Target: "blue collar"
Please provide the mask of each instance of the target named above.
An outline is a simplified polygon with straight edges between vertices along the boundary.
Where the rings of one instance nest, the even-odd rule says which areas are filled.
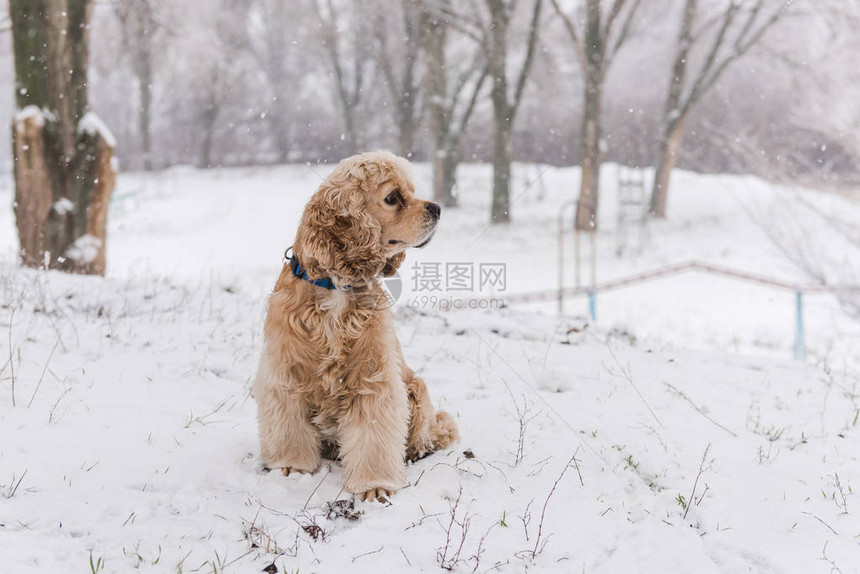
[[[330,290],[337,290],[338,288],[330,278],[314,279],[309,277],[306,271],[300,264],[295,254],[292,254],[289,260],[290,265],[296,277],[302,279],[320,287]],[[343,287],[343,289],[351,289],[351,286],[348,285]]]

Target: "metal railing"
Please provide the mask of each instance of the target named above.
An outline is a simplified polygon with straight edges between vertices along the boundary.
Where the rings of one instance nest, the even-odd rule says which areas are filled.
[[[558,289],[508,295],[504,298],[506,303],[528,303],[558,300],[561,310],[561,302],[564,298],[584,295],[588,297],[589,315],[594,322],[597,317],[597,293],[603,293],[669,276],[691,271],[702,272],[766,286],[795,293],[795,336],[794,355],[796,359],[803,359],[805,355],[805,340],[803,311],[805,294],[860,295],[860,286],[850,285],[831,285],[796,283],[698,261],[688,261],[586,286],[564,287],[561,282]]]

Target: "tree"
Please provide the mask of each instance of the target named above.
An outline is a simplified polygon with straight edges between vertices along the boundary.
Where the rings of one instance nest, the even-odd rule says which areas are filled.
[[[538,26],[542,4],[542,0],[535,0],[533,7],[525,53],[525,59],[514,83],[513,94],[510,93],[508,77],[508,35],[511,18],[516,5],[515,0],[485,0],[489,13],[489,24],[483,33],[483,41],[486,53],[489,74],[492,79],[491,99],[493,104],[494,126],[493,153],[493,189],[491,213],[491,223],[502,223],[510,221],[510,188],[512,153],[513,123],[522,98],[527,78],[533,63],[538,34]]]
[[[629,36],[633,20],[642,0],[612,0],[609,10],[604,10],[603,0],[585,0],[584,30],[580,30],[578,25],[563,10],[557,0],[552,0],[553,6],[563,22],[574,49],[574,53],[582,71],[584,82],[584,101],[580,143],[582,175],[576,214],[576,229],[594,231],[597,227],[597,216],[600,170],[604,155],[602,136],[602,104],[605,79],[613,61]]]
[[[666,205],[671,172],[676,163],[684,131],[684,124],[693,108],[714,85],[729,66],[747,53],[782,16],[792,0],[757,0],[744,12],[742,0],[732,0],[716,19],[702,24],[700,30],[694,30],[697,18],[698,0],[686,0],[680,30],[661,127],[661,132],[655,164],[655,174],[650,203],[650,212],[653,217],[666,218]],[[691,82],[687,82],[688,68],[692,50],[700,43],[704,42],[705,33],[713,24],[717,27],[698,69],[693,73]],[[766,13],[767,6],[776,4],[776,8]]]
[[[105,270],[106,224],[108,206],[116,175],[113,153],[115,145],[113,137],[97,116],[89,110],[88,95],[89,25],[93,0],[10,0],[16,84],[16,111],[12,126],[15,169],[15,212],[23,264],[30,267],[58,269],[76,273],[103,274]]]
[[[313,0],[312,4],[315,9],[321,28],[324,48],[331,67],[338,102],[343,116],[348,154],[356,154],[362,146],[361,137],[356,119],[357,111],[363,95],[365,78],[371,61],[367,46],[368,28],[366,20],[368,15],[362,11],[367,8],[366,2],[357,1],[350,4],[352,8],[351,19],[348,32],[341,30],[338,15],[343,9],[334,7],[333,0]],[[344,38],[350,40],[350,47],[344,51],[341,45]],[[351,71],[347,69],[351,63]]]
[[[123,33],[123,44],[130,57],[131,67],[138,82],[139,99],[138,116],[138,133],[140,140],[140,158],[142,168],[148,171],[152,169],[151,116],[153,85],[153,36],[160,26],[153,15],[152,0],[117,0],[116,11]]]
[[[400,0],[402,26],[402,43],[392,42],[392,37],[397,38],[401,34],[391,34],[391,30],[397,30],[397,26],[388,26],[384,11],[380,13],[381,25],[376,28],[378,48],[377,60],[385,78],[385,82],[394,101],[394,116],[398,131],[397,153],[404,157],[409,157],[413,151],[415,135],[419,122],[419,107],[420,76],[418,70],[421,48],[421,39],[420,12],[415,5],[417,0]]]
[[[294,18],[293,10],[284,0],[250,0],[249,9],[248,28],[242,38],[243,47],[249,51],[268,88],[265,110],[265,120],[277,148],[277,158],[280,163],[288,163],[292,147],[290,140],[293,115],[288,107],[294,105],[292,94],[295,90],[296,84],[292,72],[296,64],[290,60],[293,50],[289,34]]]
[[[459,156],[460,143],[488,74],[484,53],[479,49],[469,60],[467,65],[454,78],[449,78],[450,66],[446,50],[448,46],[450,20],[454,16],[449,0],[423,0],[421,8],[421,38],[427,62],[424,80],[429,112],[429,132],[433,143],[432,164],[434,200],[446,207],[457,206],[457,199],[453,193]]]
[[[259,111],[249,109],[250,87],[253,65],[247,51],[242,49],[242,38],[245,22],[244,5],[234,0],[217,0],[203,3],[195,8],[195,19],[191,21],[181,20],[179,9],[171,15],[170,22],[177,22],[178,33],[171,47],[172,51],[186,55],[171,62],[176,94],[176,105],[193,136],[187,144],[189,149],[198,151],[194,160],[199,167],[210,168],[221,164],[225,155],[240,153],[241,146],[236,144],[253,123],[264,129]],[[256,83],[253,89],[261,90]]]

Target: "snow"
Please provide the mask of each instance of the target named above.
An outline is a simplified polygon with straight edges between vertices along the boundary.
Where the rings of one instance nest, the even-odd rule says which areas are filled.
[[[31,119],[38,127],[43,127],[45,123],[45,116],[40,108],[34,105],[28,105],[16,112],[13,117],[13,122],[17,124],[21,124]],[[19,127],[18,130],[20,131],[23,129]]]
[[[74,211],[74,203],[67,198],[61,198],[54,203],[53,210],[59,215],[65,215]]]
[[[105,143],[112,148],[116,148],[117,142],[115,136],[99,116],[90,110],[79,120],[77,128],[79,134],[85,133],[89,135],[94,135],[98,134]]]
[[[102,243],[101,239],[91,235],[83,235],[76,240],[71,247],[68,248],[65,255],[70,259],[82,263],[92,263],[98,256]]]
[[[425,250],[411,252],[400,272],[404,291],[393,311],[408,362],[427,380],[435,406],[451,411],[461,427],[462,442],[407,467],[409,484],[386,504],[356,502],[357,520],[328,515],[328,503],[349,498],[341,490],[341,468],[328,461],[315,475],[286,477],[261,471],[251,381],[259,354],[265,303],[305,202],[330,166],[201,170],[177,168],[158,174],[123,174],[109,216],[107,279],[17,269],[12,209],[0,207],[0,483],[0,553],[3,572],[85,571],[101,557],[105,572],[259,572],[274,561],[279,572],[434,572],[443,564],[461,572],[785,572],[860,572],[860,525],[856,505],[860,330],[849,309],[827,294],[807,297],[808,361],[792,361],[793,294],[706,276],[683,275],[598,297],[598,323],[588,323],[585,300],[570,300],[565,318],[555,316],[555,302],[496,309],[445,311],[422,306],[410,271],[415,262],[506,262],[507,294],[555,287],[557,209],[578,187],[577,169],[548,169],[545,197],[537,199],[539,185],[521,194],[535,173],[524,165],[515,169],[511,226],[487,228],[489,167],[465,165],[459,175],[461,209],[444,211],[437,235]],[[860,211],[855,198],[774,185],[751,178],[674,173],[669,220],[652,227],[650,243],[639,256],[616,258],[614,167],[604,173],[597,250],[600,281],[687,259],[697,259],[797,282],[810,282],[809,272],[785,254],[804,248],[799,262],[833,283],[855,283],[860,259],[850,238]],[[429,166],[415,169],[419,189],[429,190]],[[11,206],[11,190],[0,188],[0,206]]]

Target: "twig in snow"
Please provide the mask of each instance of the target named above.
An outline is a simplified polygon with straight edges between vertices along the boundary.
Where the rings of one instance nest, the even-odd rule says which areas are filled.
[[[689,404],[700,414],[710,422],[731,435],[736,438],[738,435],[733,431],[713,419],[701,408],[697,405],[682,391],[670,383],[664,382],[667,388],[678,397],[684,400]]]
[[[515,456],[514,468],[524,459],[524,444],[528,425],[538,416],[543,413],[540,411],[530,415],[531,407],[523,394],[521,407],[506,380],[502,377],[502,381],[515,407],[518,421],[518,427],[517,450]]]
[[[582,487],[584,486],[584,482],[579,464],[579,460],[576,456],[580,450],[578,446],[571,459],[576,470]]]
[[[523,514],[519,517],[523,525],[525,536],[527,543],[529,540],[529,525],[531,521],[531,516],[530,509],[535,499],[531,499],[527,505]]]
[[[827,523],[819,517],[806,511],[802,511],[801,513],[806,515],[811,516],[817,520],[830,530],[832,532],[838,536],[838,532]]]
[[[13,353],[13,341],[12,337],[14,317],[17,309],[23,298],[23,294],[21,294],[15,304],[11,308],[8,333],[8,345],[9,359],[8,364],[10,365],[11,379],[11,396],[12,406],[16,407],[15,386],[16,381],[14,360]]]
[[[834,482],[830,484],[835,488],[834,496],[833,497],[836,504],[838,508],[842,509],[842,514],[848,514],[847,504],[847,500],[843,485],[840,480],[838,473],[834,473]],[[836,496],[838,493],[840,501]]]
[[[331,467],[327,465],[327,472],[312,491],[306,501],[301,510],[304,511],[307,507],[314,494],[315,494],[322,484],[324,482],[331,472]]]
[[[711,445],[708,443],[704,451],[697,475],[693,485],[691,493],[685,506],[685,510],[683,515],[683,519],[686,519],[688,513],[690,508],[694,503],[698,505],[704,497],[704,493],[695,503],[695,496],[698,483],[702,475],[712,467],[708,462],[706,467],[706,461],[709,451]]]
[[[381,552],[383,550],[383,546],[380,546],[379,548],[373,551],[368,552],[352,557],[352,563],[353,563],[359,558]]]
[[[434,513],[432,514],[426,514],[420,519],[416,522],[412,522],[412,524],[406,527],[403,531],[408,531],[409,529],[417,527],[422,525],[424,521],[430,518],[437,517],[443,515],[440,513]]]
[[[54,417],[54,413],[61,400],[72,390],[72,386],[63,391],[49,411],[49,424],[53,422]]]
[[[618,359],[609,343],[607,343],[607,348],[620,371],[620,375],[609,370],[609,373],[615,376],[620,376],[626,380],[634,390],[643,404],[660,427],[665,428],[664,426],[635,384],[633,380],[632,371],[629,364],[625,367]]]
[[[483,554],[485,550],[484,543],[487,538],[492,530],[500,523],[497,522],[493,522],[482,537],[479,540],[477,548],[475,552],[468,560],[475,560],[475,564],[473,569],[472,574],[476,573],[480,565],[480,561]]]
[[[462,486],[460,486],[456,500],[452,503],[449,502],[450,510],[450,519],[447,526],[442,526],[446,536],[444,546],[437,549],[437,561],[442,569],[452,571],[461,561],[460,556],[467,537],[471,518],[466,512],[460,520],[456,519],[462,495]],[[453,547],[456,537],[459,537],[459,543],[456,548]],[[459,528],[459,536],[456,532],[456,528]]]
[[[15,474],[13,473],[11,481],[6,491],[7,492],[0,493],[4,498],[9,499],[14,497],[22,482],[28,471],[29,470],[25,470],[20,477],[16,480]]]
[[[517,552],[514,555],[522,559],[528,558],[534,560],[543,550],[549,540],[549,536],[544,537],[544,524],[546,512],[549,502],[568,470],[573,467],[579,472],[577,455],[579,451],[579,446],[567,462],[553,485],[544,502],[542,509],[537,532],[534,542],[534,546],[530,549]],[[533,501],[532,499],[527,506],[524,515],[520,517],[523,522],[527,541],[529,541],[529,530],[528,526],[531,520],[530,507]],[[581,475],[579,480],[582,482]]]
[[[27,406],[28,410],[32,404],[39,389],[43,381],[45,375],[47,371],[52,357],[54,353],[59,345],[59,340],[57,340],[47,359],[37,384],[29,401]]]
[[[407,563],[410,567],[411,569],[412,565],[411,562],[408,558],[402,547],[399,547],[400,551]]]
[[[825,543],[822,552],[822,557],[819,559],[826,562],[831,566],[831,574],[839,573],[840,574],[842,573],[841,569],[837,566],[836,562],[828,557],[826,553],[827,545],[829,541],[825,541]]]
[[[562,470],[559,476],[554,483],[545,501],[542,509],[540,521],[538,525],[538,531],[534,547],[531,554],[533,560],[543,548],[540,544],[542,538],[545,515],[548,504],[556,489],[562,480],[567,470],[573,466],[579,471],[578,461],[576,457],[579,451],[579,446],[576,450]]]

